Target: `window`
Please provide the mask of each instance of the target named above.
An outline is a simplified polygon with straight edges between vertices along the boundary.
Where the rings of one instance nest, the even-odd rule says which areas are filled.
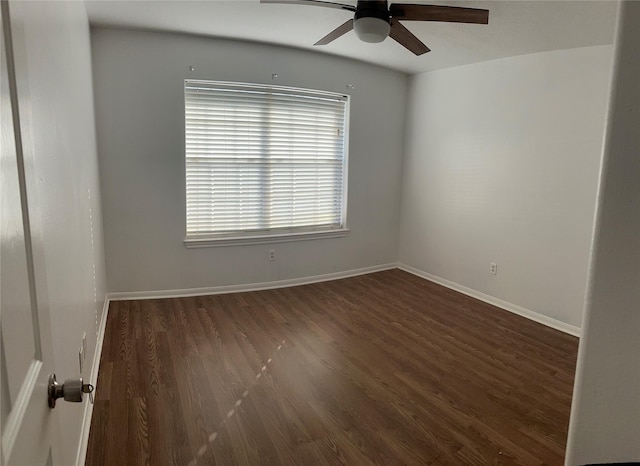
[[[299,237],[334,236],[346,233],[346,135],[348,107],[348,97],[334,93],[261,85],[185,80],[186,214],[187,245],[206,244],[210,241],[243,242],[278,237],[282,240]]]

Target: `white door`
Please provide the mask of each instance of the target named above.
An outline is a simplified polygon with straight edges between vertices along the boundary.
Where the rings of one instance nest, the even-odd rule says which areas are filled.
[[[25,112],[17,103],[11,28],[9,3],[1,0],[2,35],[0,39],[2,52],[1,62],[0,117],[1,132],[0,149],[0,220],[1,238],[0,261],[0,380],[2,449],[0,463],[4,466],[23,465],[34,466],[54,464],[54,459],[51,447],[57,434],[55,411],[49,408],[47,397],[48,375],[53,373],[51,332],[47,307],[48,301],[38,234],[38,201],[29,195],[35,190],[28,188],[33,183],[29,149],[19,132],[20,111]]]

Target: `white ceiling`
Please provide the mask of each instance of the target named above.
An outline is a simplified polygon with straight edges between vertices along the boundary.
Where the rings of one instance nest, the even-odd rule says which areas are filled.
[[[182,32],[209,36],[239,39],[285,45],[353,58],[410,73],[429,71],[505,57],[561,49],[613,43],[617,1],[482,1],[420,1],[404,0],[405,3],[436,4],[490,9],[489,25],[436,23],[404,21],[405,25],[433,51],[417,57],[389,38],[379,44],[362,43],[352,31],[326,46],[313,47],[313,43],[350,18],[353,14],[343,10],[304,5],[259,4],[259,0],[208,1],[170,0],[119,1],[85,0],[91,24]],[[355,5],[353,0],[340,2]]]

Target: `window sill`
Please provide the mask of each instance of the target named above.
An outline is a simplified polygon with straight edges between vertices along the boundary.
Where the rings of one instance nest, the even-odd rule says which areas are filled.
[[[344,237],[350,232],[348,228],[334,230],[291,233],[284,233],[269,235],[239,236],[214,238],[185,238],[184,243],[186,248],[217,247],[263,244],[310,240]]]

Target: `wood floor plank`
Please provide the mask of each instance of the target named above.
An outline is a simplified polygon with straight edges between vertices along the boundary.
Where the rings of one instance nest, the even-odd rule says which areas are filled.
[[[109,431],[107,437],[106,445],[102,446],[106,449],[104,456],[105,460],[103,464],[126,464],[127,460],[127,451],[126,447],[127,443],[129,422],[129,412],[127,402],[127,361],[114,361],[113,366],[111,382],[111,394],[109,402]]]
[[[86,465],[137,464],[185,466],[208,465],[311,465],[424,464],[439,465],[538,464],[559,465],[563,463],[577,350],[577,339],[402,271],[392,270],[340,280],[272,290],[195,297],[112,302],[108,316]]]
[[[128,423],[127,430],[130,434],[127,439],[126,454],[127,461],[132,464],[143,466],[150,466],[149,432],[147,404],[145,398],[140,397],[136,398],[131,398],[127,400],[128,414]]]
[[[110,419],[110,411],[109,400],[96,400],[93,409],[92,422],[90,430],[90,437],[88,443],[85,464],[88,466],[98,466],[107,464],[106,459],[107,452],[109,448],[108,443],[111,432]],[[100,419],[100,422],[94,422],[96,418]]]

